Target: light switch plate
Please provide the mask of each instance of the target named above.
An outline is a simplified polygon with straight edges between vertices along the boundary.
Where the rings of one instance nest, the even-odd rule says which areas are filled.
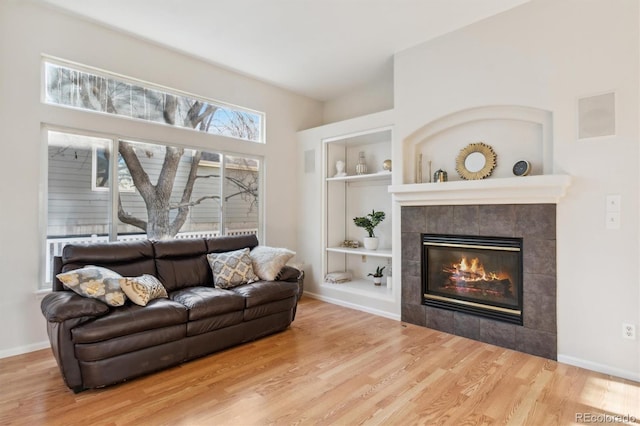
[[[618,212],[607,212],[606,215],[606,229],[613,230],[620,229],[620,213]]]
[[[609,212],[620,212],[621,210],[621,195],[617,194],[613,194],[611,195],[607,195],[606,200],[606,211]]]

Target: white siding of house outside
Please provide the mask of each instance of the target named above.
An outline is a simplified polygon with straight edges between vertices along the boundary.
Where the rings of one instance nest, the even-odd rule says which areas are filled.
[[[91,149],[72,148],[62,151],[57,147],[49,147],[48,210],[48,237],[108,235],[108,223],[109,193],[105,191],[95,191],[91,189],[92,172]],[[208,199],[190,209],[189,216],[183,227],[181,232],[219,231],[220,213],[220,204],[218,200]],[[226,219],[227,227],[233,229],[257,228],[258,217],[257,206],[251,206],[251,200],[241,196],[236,196],[229,199],[226,206]],[[209,195],[219,195],[219,166],[200,166],[198,175],[215,175],[216,177],[196,180],[193,192],[192,200]],[[147,216],[144,202],[138,192],[120,192],[124,209],[131,214],[145,220]],[[187,153],[181,160],[174,186],[172,201],[178,202],[186,181],[191,157]],[[140,156],[140,160],[152,182],[156,182],[163,159],[153,157]],[[141,229],[119,223],[117,233],[139,233]],[[227,194],[235,193],[238,189],[228,181],[224,189]],[[227,169],[228,174],[236,171]]]

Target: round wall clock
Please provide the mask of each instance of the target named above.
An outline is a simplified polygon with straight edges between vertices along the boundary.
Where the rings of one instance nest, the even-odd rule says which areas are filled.
[[[529,162],[525,160],[521,160],[517,162],[516,162],[513,167],[513,174],[517,176],[525,176],[530,173],[531,166]]]

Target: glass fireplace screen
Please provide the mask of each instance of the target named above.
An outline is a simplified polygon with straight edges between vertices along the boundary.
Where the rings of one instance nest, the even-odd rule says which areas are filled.
[[[423,290],[423,304],[455,310],[514,323],[522,324],[522,239],[516,238],[486,237],[431,234],[422,234],[423,250],[422,262]]]

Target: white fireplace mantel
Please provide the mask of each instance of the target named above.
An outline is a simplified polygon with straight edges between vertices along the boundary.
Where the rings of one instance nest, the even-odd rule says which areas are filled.
[[[571,183],[571,175],[539,175],[533,176],[487,179],[481,180],[392,185],[387,188],[393,196],[394,201],[403,206],[450,205],[501,204],[557,204],[564,195]]]

